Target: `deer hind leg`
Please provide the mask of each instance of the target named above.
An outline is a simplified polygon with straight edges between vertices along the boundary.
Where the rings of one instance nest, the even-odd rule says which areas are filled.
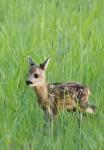
[[[88,101],[88,99],[89,95],[84,95],[81,99],[79,103],[81,111],[84,112],[92,114],[95,113],[96,109],[97,108],[93,105],[90,105]]]
[[[84,89],[81,89],[78,94],[77,104],[79,105],[79,110],[80,112],[84,112],[88,107],[88,98],[90,94],[90,92],[88,88]]]
[[[87,97],[86,95],[82,97],[79,101],[79,103],[80,111],[83,112],[88,108],[88,95]]]

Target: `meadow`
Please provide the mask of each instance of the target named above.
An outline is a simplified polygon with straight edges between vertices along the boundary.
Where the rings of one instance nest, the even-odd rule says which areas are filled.
[[[0,150],[104,150],[104,82],[104,0],[28,0],[0,0]],[[83,119],[79,129],[76,117],[70,113],[66,112],[60,112],[59,116],[54,125],[45,129],[44,128],[44,121],[43,112],[38,105],[36,96],[33,90],[26,85],[27,74],[29,66],[27,60],[27,56],[31,56],[37,64],[43,62],[48,57],[52,58],[47,69],[47,78],[48,82],[66,82],[77,81],[89,87],[91,91],[91,95],[89,101],[97,106],[97,111],[95,115],[88,115]]]

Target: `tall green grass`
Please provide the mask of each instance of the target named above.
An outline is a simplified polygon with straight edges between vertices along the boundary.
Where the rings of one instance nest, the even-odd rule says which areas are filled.
[[[104,96],[104,0],[69,0],[42,0],[20,0],[22,1],[14,0],[0,0],[0,150],[42,150],[103,150],[104,148]],[[72,114],[65,112],[60,112],[58,119],[52,127],[48,127],[47,130],[43,128],[44,124],[43,113],[41,109],[39,108],[35,94],[30,88],[26,86],[25,82],[28,69],[27,56],[31,56],[33,57],[36,63],[40,63],[50,56],[51,60],[47,70],[47,80],[50,82],[64,82],[77,81],[89,87],[92,93],[89,101],[96,104],[97,108],[97,113],[93,116],[90,115],[83,119],[83,120],[79,129],[77,119]]]

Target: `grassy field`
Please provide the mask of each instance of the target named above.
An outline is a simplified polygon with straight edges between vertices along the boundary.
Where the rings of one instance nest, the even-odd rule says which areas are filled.
[[[104,0],[36,0],[0,0],[0,150],[104,150],[104,76]],[[37,63],[40,63],[50,56],[51,60],[47,70],[47,79],[49,82],[78,81],[89,87],[91,91],[90,102],[97,105],[97,112],[95,116],[90,115],[84,118],[79,129],[78,127],[78,123],[76,119],[72,114],[65,112],[60,112],[59,118],[51,128],[47,128],[47,130],[43,128],[44,124],[43,111],[38,107],[37,99],[33,90],[26,86],[25,82],[27,77],[27,73],[29,66],[27,62],[27,56],[32,56]]]

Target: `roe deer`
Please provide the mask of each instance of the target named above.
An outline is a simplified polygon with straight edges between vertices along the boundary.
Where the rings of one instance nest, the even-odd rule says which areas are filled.
[[[45,119],[52,118],[50,119],[54,119],[60,109],[65,109],[68,111],[76,111],[83,112],[94,113],[95,111],[95,106],[89,104],[88,99],[88,98],[90,94],[90,90],[85,86],[78,83],[50,83],[50,84],[46,82],[45,72],[48,65],[50,59],[48,58],[46,61],[39,65],[36,65],[33,61],[31,57],[29,57],[29,61],[30,67],[28,75],[28,80],[27,78],[26,84],[34,88],[35,91],[37,96],[39,105],[40,105],[43,110],[45,115]]]

